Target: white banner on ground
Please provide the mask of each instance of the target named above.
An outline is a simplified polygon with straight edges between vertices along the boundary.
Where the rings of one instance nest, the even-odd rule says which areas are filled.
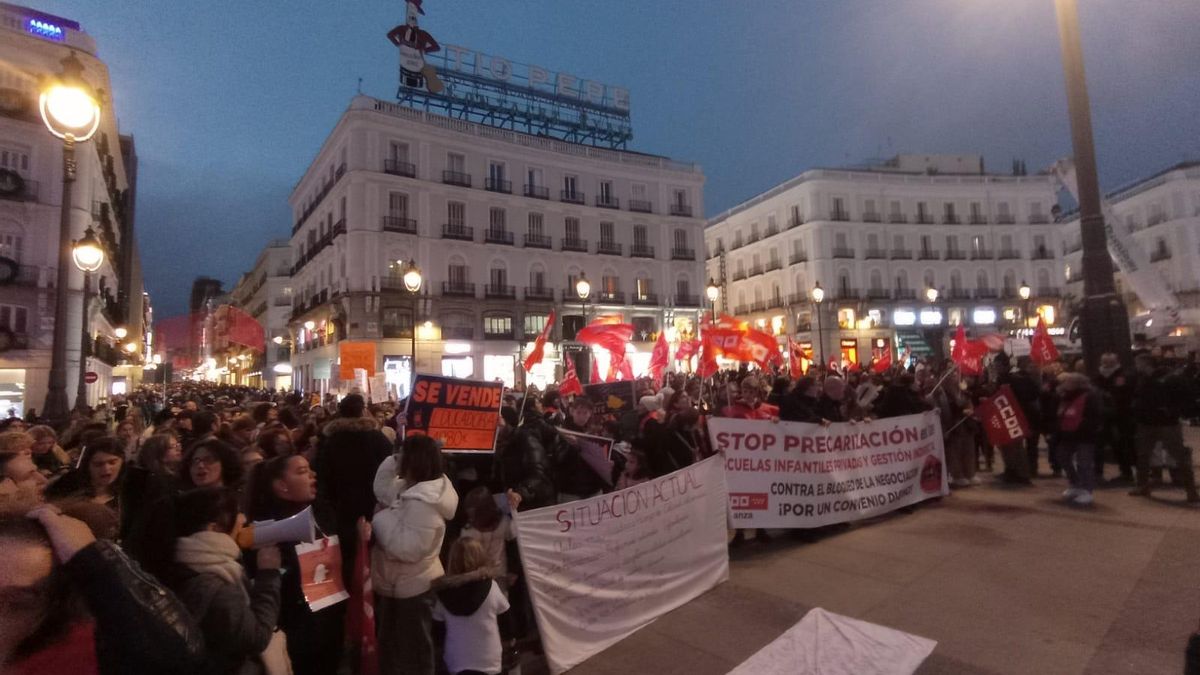
[[[728,499],[720,457],[715,457],[623,491],[516,514],[518,543],[547,660],[553,673],[562,673],[728,578],[726,511]]]
[[[826,427],[808,423],[756,421],[726,418],[709,418],[708,425],[714,448],[724,453],[730,502],[730,526],[737,528],[810,528],[871,517],[948,492],[941,427],[936,413],[929,413],[857,423],[836,423]]]

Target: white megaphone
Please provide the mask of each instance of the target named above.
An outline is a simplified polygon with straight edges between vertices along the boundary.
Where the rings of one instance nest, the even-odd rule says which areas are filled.
[[[243,549],[249,550],[286,542],[299,542],[310,543],[316,540],[316,530],[311,505],[293,516],[280,520],[257,521],[241,529],[235,537],[237,544]]]

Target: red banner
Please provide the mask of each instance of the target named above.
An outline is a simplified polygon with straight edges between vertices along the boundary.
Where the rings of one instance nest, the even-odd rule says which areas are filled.
[[[695,339],[682,341],[676,351],[674,358],[677,361],[686,361],[699,352],[701,345],[700,341]]]
[[[788,338],[789,354],[789,373],[792,378],[798,378],[805,374],[807,370],[809,360],[806,356],[803,348],[790,337]]]
[[[623,323],[603,323],[598,320],[579,330],[576,335],[576,341],[591,346],[598,346],[607,350],[612,353],[624,353],[626,344],[632,339],[634,328],[631,324]]]
[[[1054,362],[1059,358],[1059,353],[1048,333],[1043,319],[1040,316],[1037,325],[1031,338],[1031,352],[1030,356],[1034,363],[1042,365]]]
[[[872,366],[873,372],[878,374],[883,373],[890,369],[892,365],[891,351],[888,349],[881,358],[876,361]]]
[[[964,375],[980,375],[983,371],[982,360],[989,350],[987,345],[980,341],[971,341],[966,338],[964,326],[960,324],[957,330],[951,354],[951,358]]]
[[[1031,432],[1026,418],[1009,385],[1002,385],[996,394],[980,403],[976,413],[986,429],[990,443],[996,446],[1003,446],[1026,438]]]
[[[565,377],[559,387],[559,392],[561,396],[576,395],[581,395],[583,391],[581,383],[578,378],[573,358],[567,356],[566,361]]]
[[[552,309],[543,329],[536,339],[534,347],[523,363],[524,370],[528,372],[543,359],[545,345],[553,328],[556,315]]]
[[[657,381],[661,379],[663,373],[669,365],[669,346],[666,339],[665,331],[660,331],[658,339],[652,352],[649,369],[653,378]]]

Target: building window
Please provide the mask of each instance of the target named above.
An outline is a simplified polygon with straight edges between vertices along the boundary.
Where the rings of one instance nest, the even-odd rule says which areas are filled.
[[[614,228],[614,224],[610,222],[600,222],[600,239],[602,245],[610,245],[614,243],[615,239]]]
[[[563,177],[563,193],[568,196],[573,196],[577,194],[577,177],[572,175],[567,175]]]
[[[602,286],[603,292],[610,295],[614,295],[619,292],[619,277],[611,275],[606,275],[602,277]]]
[[[28,152],[9,147],[0,147],[0,168],[8,169],[16,172],[24,176],[28,172],[29,166],[29,156]]]
[[[398,192],[389,192],[388,212],[390,217],[397,218],[407,218],[409,209],[409,197],[407,194]]]
[[[448,265],[448,280],[451,285],[457,286],[467,283],[469,278],[469,271],[467,266],[462,264],[452,264]]]
[[[405,164],[409,162],[409,147],[407,143],[398,142],[392,141],[389,147],[389,156],[390,160],[399,164]]]
[[[637,278],[635,284],[637,296],[640,299],[648,299],[653,295],[652,280],[647,278]]]
[[[502,208],[492,207],[489,211],[489,227],[491,232],[502,233],[506,231],[506,211]]]
[[[21,234],[14,232],[0,232],[0,256],[9,258],[19,263],[21,262],[23,247],[23,238]]]
[[[546,314],[526,314],[524,317],[524,332],[526,336],[540,335],[544,329],[549,318]]]
[[[486,316],[484,319],[484,330],[485,336],[496,336],[511,337],[512,333],[512,316]]]
[[[532,288],[540,290],[545,289],[545,270],[538,268],[530,270],[530,283]]]
[[[447,221],[450,226],[457,227],[464,227],[466,219],[465,216],[466,207],[465,203],[452,201],[447,203]]]
[[[489,164],[489,176],[494,186],[499,186],[506,180],[506,165],[502,162],[491,161]]]
[[[599,190],[598,201],[603,204],[609,204],[613,202],[613,185],[611,181],[604,180],[599,182],[598,188]]]
[[[917,202],[917,223],[927,223],[929,217],[927,211],[927,206],[926,202]]]
[[[28,311],[26,307],[5,304],[0,306],[0,326],[16,334],[25,334],[28,329]]]
[[[673,202],[677,207],[684,208],[688,207],[687,195],[687,191],[682,189],[675,189],[673,192]]]
[[[567,217],[565,220],[565,236],[568,241],[581,241],[580,226],[580,219],[573,217]]]
[[[527,170],[527,181],[529,186],[534,187],[542,186],[544,183],[543,173],[542,169],[534,167],[529,167]]]
[[[633,200],[646,201],[647,190],[646,185],[641,183],[633,183],[631,186],[631,194]]]
[[[507,269],[500,267],[493,267],[490,271],[490,283],[493,288],[503,288],[507,286]]]
[[[758,224],[759,223],[755,222],[750,224],[750,232],[749,237],[751,241],[756,241],[759,237],[759,233]]]
[[[465,173],[465,156],[459,153],[447,153],[447,170],[453,172],[462,174]]]
[[[539,237],[543,235],[544,226],[543,219],[543,214],[530,212],[528,215],[528,235]]]
[[[791,219],[789,225],[795,227],[803,222],[801,213],[801,209],[799,205],[791,205]]]
[[[688,247],[687,231],[681,228],[677,228],[674,232],[674,247],[678,250],[686,250]],[[721,248],[720,240],[718,238],[718,250],[722,249]]]
[[[647,230],[645,225],[635,225],[633,229],[633,244],[636,249],[644,249],[648,247],[647,238]]]

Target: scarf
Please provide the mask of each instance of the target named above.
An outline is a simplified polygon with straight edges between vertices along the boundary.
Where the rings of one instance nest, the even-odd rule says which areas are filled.
[[[201,574],[212,574],[229,583],[243,587],[243,570],[238,561],[241,552],[234,539],[227,534],[204,530],[176,540],[175,560],[192,571]]]

